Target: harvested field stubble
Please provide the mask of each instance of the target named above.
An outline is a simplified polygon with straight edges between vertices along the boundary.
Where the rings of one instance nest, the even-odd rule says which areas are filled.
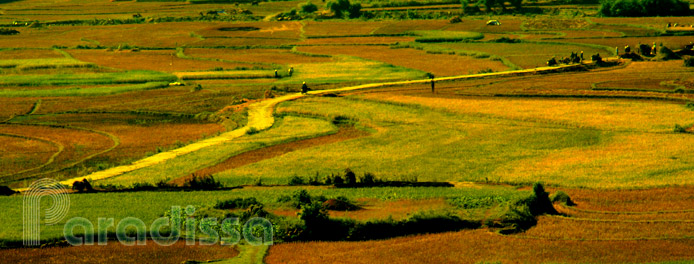
[[[127,70],[149,70],[170,72],[181,71],[192,71],[209,70],[218,67],[224,68],[251,67],[254,65],[247,63],[234,63],[214,61],[200,60],[182,59],[175,56],[175,50],[142,50],[137,52],[133,52],[129,50],[121,51],[91,50],[68,50],[69,53],[77,59],[97,64],[101,66]]]
[[[269,264],[290,262],[303,263],[385,263],[389,262],[402,263],[470,263],[491,262],[514,263],[546,263],[551,262],[574,263],[609,263],[671,261],[691,259],[694,246],[690,240],[672,240],[656,241],[640,240],[618,241],[575,241],[528,239],[501,236],[486,230],[471,230],[439,234],[421,235],[377,241],[351,242],[304,242],[286,243],[273,246],[265,260]]]

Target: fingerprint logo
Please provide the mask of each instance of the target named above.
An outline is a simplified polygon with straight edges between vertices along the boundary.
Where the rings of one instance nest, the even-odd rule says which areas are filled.
[[[41,210],[41,202],[42,198],[46,197],[52,200],[51,206],[45,210],[45,217],[44,224],[49,225],[56,224],[66,216],[69,210],[70,202],[66,188],[58,182],[52,179],[44,178],[34,182],[23,195],[23,242],[25,246],[38,246],[40,242]]]

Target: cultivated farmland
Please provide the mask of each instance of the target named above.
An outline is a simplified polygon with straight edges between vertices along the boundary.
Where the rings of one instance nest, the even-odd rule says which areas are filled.
[[[450,1],[179,1],[0,0],[0,188],[0,223],[0,258],[7,262],[38,263],[181,263],[213,261],[217,263],[685,263],[692,262],[694,161],[694,73],[691,69],[693,17],[603,17],[600,4],[553,1],[520,1],[521,6]],[[29,219],[39,224],[38,239],[27,234]],[[655,45],[656,53],[641,53],[638,44]],[[56,213],[61,204],[67,198],[70,204]],[[48,212],[31,219],[30,212]]]

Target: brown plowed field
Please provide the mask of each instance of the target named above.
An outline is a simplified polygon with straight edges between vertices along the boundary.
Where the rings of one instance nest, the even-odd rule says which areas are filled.
[[[91,62],[102,66],[116,68],[126,70],[147,70],[171,72],[180,71],[192,71],[209,70],[218,67],[226,68],[247,67],[253,67],[253,64],[245,63],[229,63],[225,62],[201,60],[183,59],[176,57],[174,50],[145,50],[134,52],[128,50],[122,51],[88,50],[80,49],[78,50],[67,50],[71,55],[77,59],[87,62]]]
[[[125,246],[117,241],[108,241],[107,245],[103,246],[96,245],[90,246],[66,247],[52,247],[40,249],[24,248],[0,250],[0,258],[6,263],[119,263],[167,263],[176,264],[185,262],[189,260],[202,261],[225,259],[232,258],[238,255],[238,251],[232,247],[216,245],[210,246],[198,245],[188,246],[185,241],[181,240],[170,246],[161,246],[152,241],[146,241],[146,245]]]

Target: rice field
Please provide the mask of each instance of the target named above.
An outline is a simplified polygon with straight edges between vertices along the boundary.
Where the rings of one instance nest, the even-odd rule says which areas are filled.
[[[475,73],[485,70],[503,71],[509,68],[499,61],[495,61],[486,59],[476,59],[472,57],[446,54],[429,54],[424,51],[412,49],[395,49],[388,47],[377,46],[361,47],[358,49],[348,46],[307,46],[305,47],[298,47],[298,51],[317,54],[354,56],[369,60],[380,61],[393,65],[418,70],[424,72],[430,72],[437,76],[451,76]]]
[[[312,196],[345,197],[363,208],[356,211],[328,211],[330,217],[353,221],[404,220],[423,212],[451,213],[483,225],[500,219],[500,208],[529,195],[528,186],[541,181],[551,193],[566,191],[577,206],[554,205],[563,216],[539,216],[535,225],[520,233],[502,235],[493,227],[445,233],[417,235],[376,241],[279,243],[267,249],[174,246],[170,248],[147,247],[137,250],[115,247],[90,248],[0,249],[0,257],[11,262],[35,262],[45,257],[62,263],[103,261],[109,255],[112,262],[170,262],[236,258],[238,263],[252,259],[267,263],[683,263],[692,259],[691,187],[694,183],[694,158],[691,154],[694,113],[687,103],[694,100],[691,71],[680,60],[663,62],[621,62],[618,66],[559,73],[515,73],[504,76],[487,75],[453,81],[437,81],[434,94],[429,83],[406,84],[317,96],[311,94],[276,105],[274,126],[146,167],[91,184],[129,187],[145,183],[181,183],[195,174],[211,174],[229,190],[185,192],[115,192],[72,194],[69,216],[114,218],[139,217],[149,224],[173,205],[192,205],[207,209],[223,199],[255,197],[270,212],[300,224],[299,210],[278,199],[304,189]],[[0,183],[14,187],[26,186],[38,177],[73,178],[140,159],[244,126],[249,116],[247,106],[261,100],[298,92],[303,81],[314,91],[371,83],[426,79],[429,73],[439,77],[536,68],[551,58],[567,57],[574,51],[613,57],[615,47],[657,42],[676,50],[692,40],[691,36],[665,36],[667,23],[694,24],[692,17],[615,18],[595,17],[596,5],[533,3],[527,9],[538,14],[465,14],[457,24],[450,19],[461,14],[459,2],[412,3],[361,1],[367,16],[359,19],[330,19],[325,3],[313,1],[319,8],[316,18],[301,19],[304,13],[278,22],[276,15],[290,11],[306,1],[287,1],[231,4],[147,1],[36,0],[2,2],[0,24],[20,32],[0,39],[0,153]],[[448,182],[456,187],[406,187],[334,188],[330,186],[287,186],[293,179],[344,173],[346,167],[361,175],[372,172],[378,179]],[[19,244],[22,234],[22,196],[1,197],[0,247]],[[459,200],[485,198],[504,201],[474,209],[460,207]],[[62,238],[62,223],[42,229],[45,240]],[[500,26],[486,26],[489,19],[501,20]],[[684,127],[685,133],[674,133],[675,126]],[[397,18],[420,15],[421,19]]]
[[[586,58],[593,54],[599,53],[606,54],[607,50],[598,48],[573,45],[563,45],[535,43],[456,43],[452,44],[436,44],[438,46],[460,52],[481,52],[495,55],[506,58],[516,65],[522,68],[533,68],[546,66],[546,61],[553,57],[559,59],[563,57],[569,57],[572,51],[578,53],[583,51]]]
[[[255,175],[262,175],[272,182],[281,181],[295,175],[329,174],[348,167],[358,171],[371,172],[384,177],[395,178],[416,175],[422,180],[483,181],[495,181],[511,183],[526,183],[537,181],[565,186],[600,188],[628,188],[638,178],[640,187],[651,187],[687,182],[690,171],[687,147],[691,138],[686,135],[670,133],[673,122],[691,123],[691,111],[678,105],[659,105],[655,107],[646,107],[638,103],[592,102],[549,100],[527,104],[521,100],[508,100],[507,103],[520,103],[527,106],[503,107],[504,100],[470,100],[481,102],[494,103],[494,107],[469,105],[462,105],[456,109],[467,109],[466,114],[452,116],[449,111],[456,111],[453,103],[431,100],[431,104],[443,109],[437,111],[410,105],[391,105],[380,95],[378,101],[319,98],[306,99],[282,106],[279,111],[283,112],[330,116],[347,116],[377,130],[372,136],[295,152],[217,174],[220,179],[250,179]],[[670,120],[662,119],[656,107],[663,107],[660,113],[681,113],[681,117]],[[577,118],[571,119],[572,123],[561,119],[579,113],[585,106],[585,119]],[[615,111],[627,108],[630,103],[639,111]],[[494,109],[500,112],[476,112],[471,109]],[[545,115],[548,108],[553,112],[560,113],[555,117]],[[372,157],[370,163],[359,162],[365,157]],[[507,114],[509,108],[522,110]],[[402,164],[409,164],[406,171],[401,170]],[[532,109],[537,109],[537,117],[533,118]],[[562,108],[573,114],[561,114]],[[588,117],[592,112],[601,118]],[[543,138],[557,139],[548,143]],[[617,113],[613,119],[607,112]],[[404,142],[419,142],[410,145]],[[516,142],[512,138],[523,139]]]

